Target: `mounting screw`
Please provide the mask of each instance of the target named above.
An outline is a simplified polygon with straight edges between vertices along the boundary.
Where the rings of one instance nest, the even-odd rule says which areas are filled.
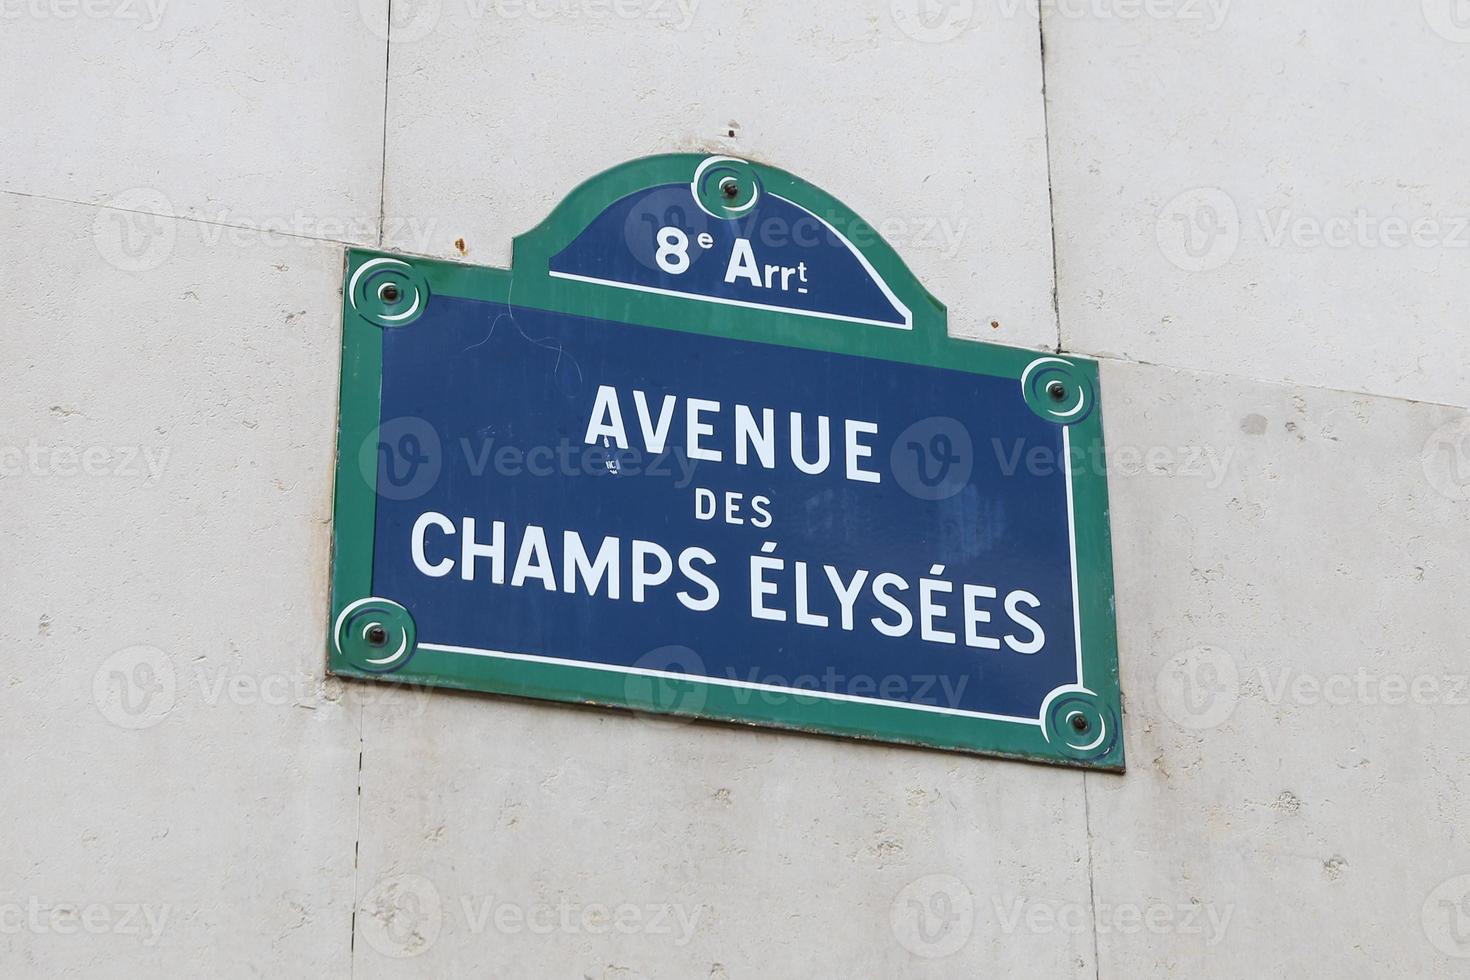
[[[1054,401],[1061,402],[1067,397],[1067,389],[1064,383],[1058,380],[1054,380],[1046,385],[1046,392]]]
[[[1072,727],[1079,733],[1086,733],[1090,726],[1088,720],[1083,714],[1077,714],[1072,717],[1071,722]]]
[[[365,632],[365,637],[368,643],[373,646],[383,646],[387,641],[388,636],[387,631],[382,625],[376,624],[371,624]]]
[[[733,178],[727,178],[721,182],[721,191],[726,198],[734,199],[740,194],[739,182]]]
[[[397,284],[390,282],[382,285],[378,292],[379,298],[386,303],[394,303],[400,298],[400,291]]]

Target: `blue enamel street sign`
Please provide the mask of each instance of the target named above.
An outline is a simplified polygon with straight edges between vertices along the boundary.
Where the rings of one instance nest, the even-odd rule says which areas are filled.
[[[511,271],[353,250],[345,280],[342,402],[329,663],[335,673],[1120,769],[1123,758],[1098,378],[1093,362],[948,338],[945,312],[870,228],[827,195],[783,172],[738,160],[680,155],[638,160],[588,181],[517,245]]]

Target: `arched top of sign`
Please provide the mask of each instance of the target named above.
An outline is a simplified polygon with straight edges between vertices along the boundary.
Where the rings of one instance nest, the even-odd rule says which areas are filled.
[[[866,222],[828,193],[782,170],[733,157],[669,154],[631,161],[600,174],[577,187],[540,225],[516,239],[513,266],[518,297],[533,293],[567,312],[606,317],[610,305],[623,318],[657,323],[698,310],[701,318],[779,335],[796,329],[866,333],[878,328],[943,338],[947,329],[945,307],[925,290],[891,246]]]

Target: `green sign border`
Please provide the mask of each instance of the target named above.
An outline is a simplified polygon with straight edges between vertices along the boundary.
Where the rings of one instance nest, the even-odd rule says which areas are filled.
[[[597,705],[893,742],[1121,772],[1125,769],[1106,474],[1094,465],[1070,465],[1083,675],[1079,687],[1057,690],[1034,723],[951,715],[885,704],[826,699],[798,691],[776,699],[679,675],[633,684],[628,674],[601,667],[469,656],[416,646],[415,623],[390,597],[371,597],[376,495],[376,459],[384,330],[409,329],[434,295],[545,310],[658,328],[998,376],[1017,381],[1016,395],[1044,417],[1066,426],[1071,462],[1102,459],[1103,433],[1097,362],[949,337],[945,307],[926,291],[891,247],[865,222],[824,191],[774,167],[730,159],[735,172],[820,217],[852,242],[914,316],[912,329],[851,323],[551,278],[547,263],[609,205],[626,195],[658,185],[689,181],[708,156],[672,153],[628,162],[580,184],[540,225],[514,240],[512,271],[353,248],[345,254],[342,356],[327,672],[335,675]],[[407,664],[391,674],[374,663],[385,648]],[[368,619],[375,629],[370,647],[361,633]]]

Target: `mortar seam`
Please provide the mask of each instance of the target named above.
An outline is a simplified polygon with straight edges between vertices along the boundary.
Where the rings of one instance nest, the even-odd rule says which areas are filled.
[[[1094,970],[1094,980],[1100,980],[1101,970],[1097,905],[1095,886],[1095,871],[1093,857],[1093,838],[1090,821],[1090,800],[1088,790],[1088,773],[1084,770],[1082,777],[1084,804],[1084,827],[1087,850],[1088,877],[1092,927]]]
[[[391,61],[391,36],[393,0],[387,0],[387,20],[385,26],[385,49],[381,151],[380,160],[380,203],[378,219],[378,247],[383,248],[386,235],[386,170],[388,135],[389,90]]]
[[[1040,88],[1043,130],[1043,143],[1046,166],[1049,228],[1051,251],[1052,277],[1052,290],[1051,303],[1056,334],[1055,351],[1060,352],[1063,344],[1060,305],[1058,255],[1055,201],[1052,172],[1052,152],[1046,78],[1046,50],[1043,12],[1038,5],[1038,43],[1040,74]]]

